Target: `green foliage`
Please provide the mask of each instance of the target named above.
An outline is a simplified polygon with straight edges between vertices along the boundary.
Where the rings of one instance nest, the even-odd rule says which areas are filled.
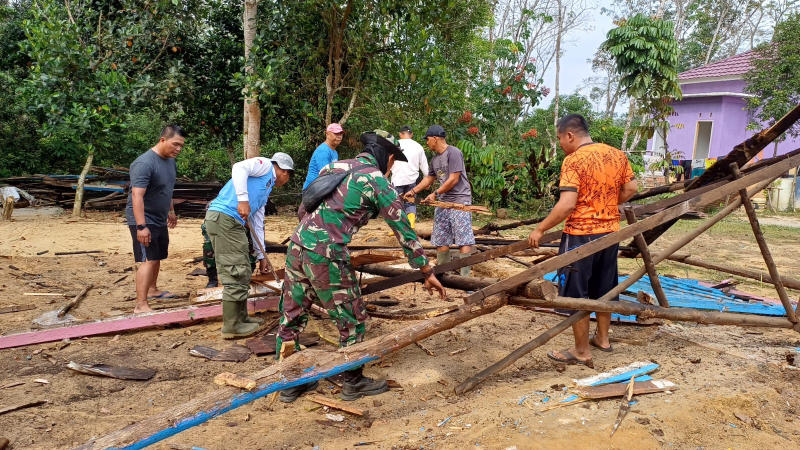
[[[620,21],[618,27],[609,31],[605,42],[601,45],[602,49],[609,52],[616,64],[616,69],[620,76],[620,85],[625,95],[638,101],[636,114],[646,118],[638,129],[639,133],[650,138],[657,127],[662,125],[673,111],[668,102],[672,99],[680,100],[682,95],[678,82],[677,66],[679,53],[677,42],[674,36],[674,26],[672,22],[637,14],[629,19]]]
[[[786,114],[800,102],[800,39],[800,13],[794,13],[776,27],[772,42],[763,44],[758,47],[751,62],[752,68],[744,77],[747,83],[744,91],[754,95],[746,99],[750,120],[749,128],[757,130],[761,129],[764,123],[772,123]],[[800,125],[796,124],[787,131],[792,136],[800,135]]]

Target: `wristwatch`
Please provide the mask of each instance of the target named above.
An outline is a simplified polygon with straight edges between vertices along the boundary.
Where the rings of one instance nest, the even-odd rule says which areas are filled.
[[[137,224],[136,227],[139,231],[143,230],[147,228],[147,225],[145,224]]]

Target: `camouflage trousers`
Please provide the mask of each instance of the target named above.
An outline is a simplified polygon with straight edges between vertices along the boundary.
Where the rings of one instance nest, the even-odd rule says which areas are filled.
[[[290,242],[287,252],[286,265],[286,273],[279,307],[282,315],[278,331],[277,350],[279,354],[283,342],[293,340],[299,351],[299,342],[297,338],[306,326],[308,319],[308,309],[315,304],[325,309],[339,330],[340,347],[345,347],[363,341],[365,333],[365,322],[368,317],[366,309],[353,268],[349,263],[331,260],[308,250],[297,244]]]
[[[213,246],[206,230],[205,221],[201,226],[201,230],[204,241],[203,244],[203,263],[206,270],[216,270],[216,260]],[[250,257],[250,262],[253,270],[255,270],[257,259],[255,252],[251,235],[249,228],[247,228],[246,232]]]

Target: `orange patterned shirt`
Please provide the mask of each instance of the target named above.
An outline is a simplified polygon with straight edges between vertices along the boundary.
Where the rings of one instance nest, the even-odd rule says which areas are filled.
[[[578,193],[577,205],[566,221],[564,232],[573,235],[587,235],[614,232],[620,230],[619,223],[618,196],[622,185],[634,179],[633,171],[625,154],[616,148],[600,143],[593,143],[579,147],[576,151],[565,158],[561,168],[560,191],[570,191]]]

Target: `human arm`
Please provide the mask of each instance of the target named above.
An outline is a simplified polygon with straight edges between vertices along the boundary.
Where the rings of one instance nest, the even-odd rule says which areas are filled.
[[[147,188],[133,187],[131,191],[133,212],[135,219],[137,225],[147,225],[144,210],[144,195]],[[149,246],[151,236],[149,229],[145,227],[142,231],[137,228],[137,241],[146,246]]]
[[[248,223],[251,231],[251,239],[259,241],[263,247],[265,241],[264,220],[264,207],[251,206],[252,208],[252,212],[247,223]],[[257,259],[261,263],[266,256],[262,253],[258,244],[254,244],[254,249]]]
[[[419,170],[422,172],[423,176],[427,176],[428,173],[429,175],[429,166],[427,160],[423,151],[422,150],[419,156]]]
[[[405,194],[405,199],[409,201],[413,201],[414,196],[423,191],[433,184],[436,179],[434,175],[428,175],[418,184],[410,191]]]
[[[232,180],[238,203],[237,207],[237,211],[244,220],[247,221],[251,211],[247,183],[248,177],[260,177],[269,173],[272,169],[272,164],[267,158],[257,157],[241,161],[233,165],[232,172]]]
[[[618,204],[622,204],[628,201],[638,190],[638,181],[634,179],[622,185],[619,192],[618,200]]]
[[[567,219],[574,209],[577,203],[578,195],[577,191],[565,190],[561,191],[559,200],[551,212],[534,230],[529,237],[529,244],[534,248],[538,248],[542,236],[550,229]]]
[[[170,205],[170,209],[168,215],[167,221],[168,223],[168,228],[175,228],[177,224],[177,217],[175,213],[175,210],[173,201],[171,198]]]
[[[454,172],[450,173],[446,181],[438,188],[432,193],[427,196],[425,200],[428,201],[435,201],[437,195],[441,195],[449,191],[458,183],[460,176],[460,172]]]

